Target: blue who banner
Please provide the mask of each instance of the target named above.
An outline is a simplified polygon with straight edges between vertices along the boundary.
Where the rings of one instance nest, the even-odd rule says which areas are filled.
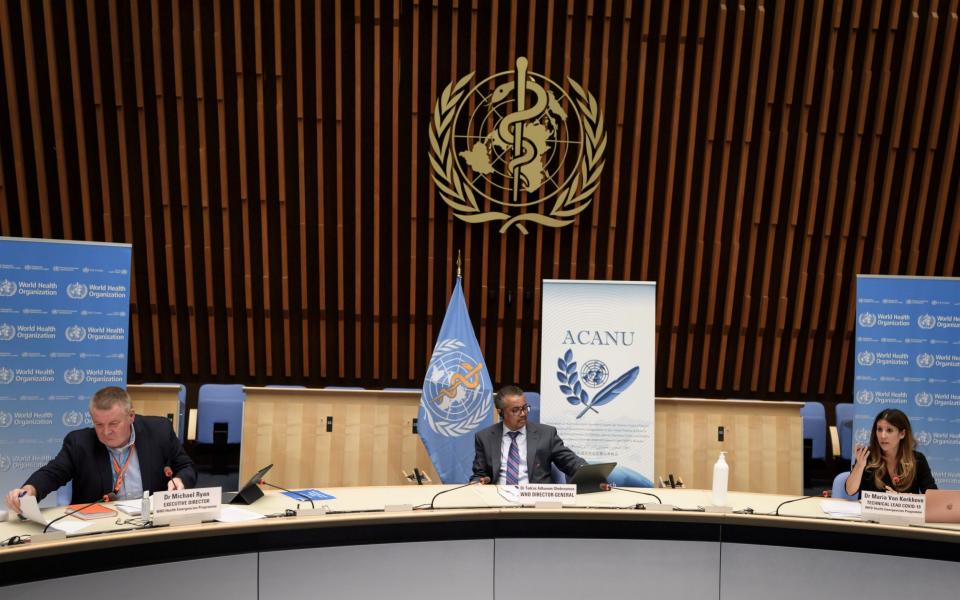
[[[418,431],[442,483],[465,483],[470,478],[475,450],[474,434],[480,429],[492,424],[492,383],[470,320],[460,280],[458,275],[424,380],[418,419]]]
[[[960,489],[960,279],[940,278],[859,275],[857,281],[857,314],[854,394],[855,414],[853,429],[853,444],[868,444],[874,417],[884,408],[898,408],[909,416],[919,450],[926,455],[939,488]]]
[[[88,401],[95,390],[108,385],[125,386],[126,378],[130,292],[130,245],[23,239],[0,237],[0,490],[5,491],[20,486],[33,471],[53,458],[60,448],[65,434],[74,429],[90,425]]]

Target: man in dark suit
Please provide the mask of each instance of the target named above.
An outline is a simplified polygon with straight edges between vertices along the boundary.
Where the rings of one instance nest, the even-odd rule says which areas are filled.
[[[585,461],[564,445],[555,428],[551,426],[528,422],[529,407],[520,388],[512,385],[501,388],[495,396],[494,403],[502,421],[475,434],[475,455],[471,481],[512,485],[524,483],[551,483],[551,463],[571,477]]]
[[[190,488],[196,484],[196,474],[192,461],[184,451],[168,420],[161,417],[136,416],[129,397],[124,388],[106,387],[95,393],[90,403],[89,410],[94,427],[73,431],[68,434],[58,455],[46,465],[31,475],[22,487],[10,491],[5,498],[9,507],[19,513],[21,496],[31,495],[40,500],[72,479],[73,485],[73,503],[90,503],[106,496],[115,496],[119,499],[140,498],[145,490],[151,492]]]

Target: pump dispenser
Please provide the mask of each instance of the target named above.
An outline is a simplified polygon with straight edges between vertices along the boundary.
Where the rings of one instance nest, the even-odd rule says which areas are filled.
[[[721,451],[719,457],[714,466],[713,472],[712,495],[712,504],[715,506],[725,506],[727,502],[729,467],[725,459],[725,451]]]

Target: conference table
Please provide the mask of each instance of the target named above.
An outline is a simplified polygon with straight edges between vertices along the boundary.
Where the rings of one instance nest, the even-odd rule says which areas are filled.
[[[0,597],[173,597],[241,599],[318,596],[334,598],[589,598],[603,594],[615,597],[730,598],[893,597],[956,598],[960,583],[960,525],[896,526],[825,516],[819,497],[782,504],[796,496],[730,492],[728,502],[736,512],[709,512],[710,491],[690,489],[615,490],[577,495],[575,506],[517,506],[497,486],[406,486],[317,488],[334,498],[315,503],[328,513],[314,516],[287,516],[286,510],[309,504],[272,491],[246,508],[268,518],[241,522],[139,528],[112,518],[94,520],[84,529],[62,540],[0,547]],[[39,533],[42,527],[34,522],[0,522],[0,540]],[[44,510],[47,519],[64,513],[61,507]],[[672,510],[653,510],[658,502],[674,505]]]

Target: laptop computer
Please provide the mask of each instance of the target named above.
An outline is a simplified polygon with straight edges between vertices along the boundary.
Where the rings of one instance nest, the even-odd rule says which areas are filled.
[[[221,504],[242,504],[249,505],[264,495],[258,484],[269,470],[274,466],[270,464],[255,473],[237,492],[223,492],[221,500]]]
[[[924,523],[960,523],[960,490],[946,490],[930,489],[925,492],[926,502],[925,501]]]
[[[597,492],[602,491],[601,484],[607,483],[607,478],[617,464],[616,462],[610,462],[608,463],[584,464],[578,469],[568,483],[577,485],[577,494]]]

